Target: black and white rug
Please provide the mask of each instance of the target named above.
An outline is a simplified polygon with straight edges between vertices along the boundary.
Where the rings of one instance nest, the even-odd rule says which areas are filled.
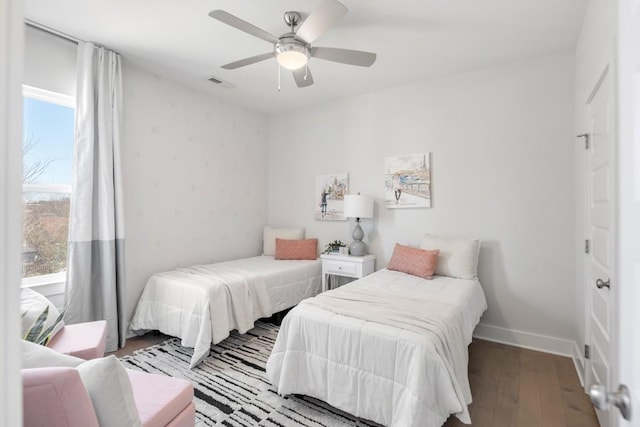
[[[255,328],[243,335],[233,332],[230,337],[212,348],[211,355],[193,370],[188,369],[193,349],[181,347],[179,339],[173,338],[162,343],[136,352],[131,356],[120,358],[126,368],[184,378],[192,382],[194,386],[196,413],[196,426],[214,426],[241,427],[256,426],[279,427],[301,426],[316,427],[336,427],[351,426],[374,427],[379,425],[368,421],[357,419],[322,402],[305,396],[292,396],[282,397],[277,394],[265,376],[265,366],[278,332],[278,326],[257,322]]]

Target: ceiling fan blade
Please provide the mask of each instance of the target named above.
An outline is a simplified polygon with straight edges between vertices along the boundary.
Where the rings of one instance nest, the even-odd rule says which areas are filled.
[[[313,78],[310,71],[307,67],[302,67],[292,71],[294,79],[298,87],[305,87],[309,86],[313,84]],[[306,80],[305,78],[306,75]]]
[[[312,57],[345,64],[368,67],[374,63],[377,57],[378,56],[374,53],[362,51],[336,48],[320,47],[314,47],[310,49]]]
[[[222,10],[214,10],[209,13],[209,16],[224,23],[244,32],[272,43],[276,43],[280,40],[275,36],[241,19]]]
[[[246,58],[227,64],[221,66],[221,68],[230,70],[239,68],[248,65],[252,64],[268,59],[272,58],[275,54],[272,52],[262,54]]]
[[[323,34],[331,25],[348,12],[347,8],[342,4],[335,0],[324,0],[318,8],[312,12],[300,26],[296,32],[296,36],[308,43],[311,43]]]

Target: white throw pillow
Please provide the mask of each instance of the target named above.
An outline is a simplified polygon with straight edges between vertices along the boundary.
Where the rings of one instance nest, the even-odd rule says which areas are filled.
[[[95,359],[84,362],[76,368],[89,395],[93,404],[99,423],[100,427],[140,427],[142,424],[135,404],[134,395],[128,375],[125,369],[114,355],[103,358]]]
[[[66,367],[72,367],[74,368],[85,362],[83,359],[59,353],[47,347],[29,341],[21,340],[22,360],[22,368]]]
[[[301,240],[305,238],[305,228],[273,228],[269,226],[265,226],[263,232],[263,255],[274,256],[276,251],[275,242],[275,238],[291,240]]]
[[[49,308],[47,317],[42,329],[43,332],[52,325],[56,325],[46,340],[45,344],[59,332],[64,326],[64,321],[62,320],[55,324],[60,314],[56,307],[45,297],[39,293],[29,288],[22,288],[20,296],[21,296],[22,336],[24,338],[26,334],[46,308]]]
[[[432,250],[437,249],[440,251],[436,265],[435,274],[439,275],[465,279],[472,279],[477,277],[477,269],[480,245],[480,240],[476,239],[457,237],[446,237],[427,234],[421,240],[420,248]]]

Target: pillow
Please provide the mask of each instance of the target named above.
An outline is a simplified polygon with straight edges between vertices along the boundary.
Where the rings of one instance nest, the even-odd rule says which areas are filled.
[[[276,251],[275,244],[275,238],[294,240],[305,239],[305,228],[273,228],[269,226],[265,226],[263,232],[263,255],[274,256]]]
[[[74,368],[86,361],[79,358],[59,353],[47,347],[29,341],[21,340],[21,350],[22,368],[35,368],[58,367],[70,367]]]
[[[423,249],[438,249],[440,250],[435,271],[435,275],[440,275],[466,279],[473,279],[477,277],[477,269],[480,245],[480,240],[467,238],[455,237],[444,237],[427,234],[422,239],[420,246]]]
[[[142,425],[135,403],[132,387],[126,370],[113,354],[104,358],[94,359],[80,364],[77,369],[90,397],[101,427],[118,427],[127,426],[138,427]]]
[[[400,271],[409,274],[427,279],[432,279],[438,258],[439,250],[425,250],[396,244],[391,258],[386,269]]]
[[[277,238],[275,240],[275,260],[313,260],[317,259],[317,253],[318,239],[316,238],[301,240],[289,240]]]
[[[37,336],[28,340],[41,344],[46,345],[50,339],[54,337],[64,326],[64,322],[59,312],[53,304],[45,297],[39,293],[29,288],[22,288],[21,293],[22,337],[25,338],[27,334],[36,323],[39,317],[48,309],[48,313],[44,322],[41,327],[42,334],[38,332]]]

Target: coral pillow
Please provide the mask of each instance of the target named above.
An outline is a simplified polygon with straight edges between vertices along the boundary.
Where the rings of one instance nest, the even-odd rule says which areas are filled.
[[[305,239],[305,228],[274,228],[266,225],[263,230],[263,255],[271,256],[275,256],[275,238],[286,239]]]
[[[431,279],[435,271],[439,250],[429,250],[414,248],[396,244],[390,261],[387,267],[390,270],[395,270],[427,279]]]
[[[317,238],[301,240],[291,240],[276,238],[275,241],[275,260],[313,260],[317,259],[317,248],[318,242]]]

